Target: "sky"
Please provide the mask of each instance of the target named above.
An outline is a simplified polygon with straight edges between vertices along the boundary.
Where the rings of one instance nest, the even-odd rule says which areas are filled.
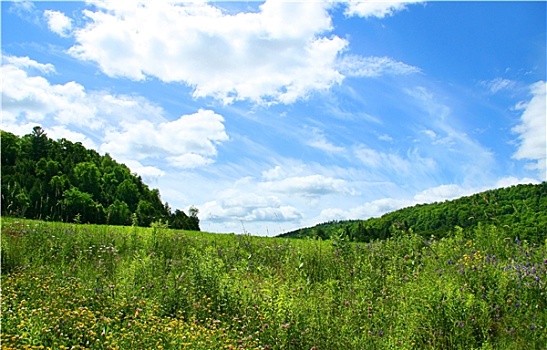
[[[332,220],[365,219],[419,203],[439,202],[490,189],[546,181],[546,51],[546,2],[473,2],[269,1],[200,1],[180,3],[159,1],[1,2],[2,96],[2,129],[23,136],[40,124],[51,139],[64,138],[111,156],[137,174],[174,209],[187,210],[192,205],[198,208],[202,231],[270,236]]]

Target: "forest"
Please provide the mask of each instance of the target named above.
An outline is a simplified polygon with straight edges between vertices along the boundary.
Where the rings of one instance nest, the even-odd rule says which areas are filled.
[[[306,237],[327,239],[342,236],[352,241],[367,242],[378,239],[382,240],[403,233],[411,231],[427,238],[433,235],[440,238],[450,234],[456,227],[472,229],[480,225],[494,225],[499,228],[518,232],[519,239],[540,244],[547,231],[547,181],[537,185],[529,184],[491,190],[454,200],[437,203],[417,205],[388,213],[378,218],[372,218],[365,220],[335,221],[320,224],[313,227],[300,229],[279,235],[286,238],[302,238]]]
[[[191,207],[188,215],[181,210],[172,211],[168,204],[162,202],[159,190],[149,188],[140,177],[132,173],[126,165],[117,163],[109,154],[101,155],[97,152],[86,148],[79,142],[74,143],[66,139],[54,140],[48,137],[44,129],[36,125],[30,134],[20,137],[5,131],[1,130],[1,210],[3,215],[42,220],[97,224],[149,226],[153,223],[167,224],[171,228],[199,231],[198,209]]]

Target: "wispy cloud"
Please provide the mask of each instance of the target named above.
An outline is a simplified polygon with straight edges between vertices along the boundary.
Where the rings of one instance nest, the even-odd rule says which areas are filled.
[[[340,70],[345,76],[356,77],[377,77],[383,75],[406,75],[420,72],[419,68],[400,62],[394,60],[388,57],[363,57],[355,55],[344,55],[339,61],[338,66]]]
[[[495,94],[503,90],[508,90],[512,89],[516,86],[516,82],[508,79],[499,78],[499,77],[492,80],[486,81],[481,81],[481,85],[485,86],[491,94]]]
[[[330,154],[341,153],[345,152],[346,150],[344,147],[338,146],[327,140],[326,136],[324,134],[320,129],[314,127],[309,129],[309,135],[305,139],[305,144],[312,147],[323,151]]]

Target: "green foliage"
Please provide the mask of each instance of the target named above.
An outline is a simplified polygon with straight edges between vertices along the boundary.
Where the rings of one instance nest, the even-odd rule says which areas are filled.
[[[520,185],[488,191],[450,201],[438,203],[419,205],[402,209],[386,214],[379,218],[373,218],[366,220],[336,221],[320,224],[314,227],[301,229],[280,235],[287,238],[318,237],[324,239],[336,237],[342,229],[352,241],[365,242],[397,236],[403,233],[412,231],[424,237],[436,236],[441,237],[448,235],[457,227],[472,229],[481,225],[495,225],[500,228],[511,227],[519,239],[535,243],[542,242],[547,236],[547,181],[537,185]]]
[[[197,215],[197,209],[190,209],[190,218],[180,210],[172,212],[167,204],[163,205],[158,189],[150,189],[143,182],[141,178],[131,173],[125,165],[116,163],[108,154],[102,156],[92,150],[88,150],[80,143],[73,143],[65,139],[56,141],[49,139],[42,127],[35,127],[32,133],[20,138],[8,132],[1,131],[1,191],[2,195],[1,208],[3,215],[57,221],[73,222],[77,216],[82,223],[125,225],[132,224],[133,214],[137,216],[136,225],[149,226],[153,221],[162,220],[174,223],[174,228],[200,231]]]
[[[175,231],[167,228],[165,221],[155,221],[150,228],[64,224],[2,218],[1,299],[2,347],[7,349],[31,347],[107,349],[153,348],[158,349],[463,349],[543,349],[547,343],[547,242],[536,244],[505,238],[517,234],[511,229],[482,224],[472,228],[458,228],[442,238],[425,238],[409,230],[385,240],[366,243],[351,243],[345,230],[340,230],[334,240],[309,239],[297,240]]]

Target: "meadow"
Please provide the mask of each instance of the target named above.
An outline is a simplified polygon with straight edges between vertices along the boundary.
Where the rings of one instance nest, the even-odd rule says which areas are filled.
[[[518,232],[484,225],[468,230],[456,228],[440,240],[402,231],[389,239],[367,243],[348,242],[342,236],[329,240],[271,238],[174,230],[155,223],[150,228],[52,223],[2,217],[1,242],[1,349],[386,349],[547,349],[547,241],[534,245],[518,239]]]

